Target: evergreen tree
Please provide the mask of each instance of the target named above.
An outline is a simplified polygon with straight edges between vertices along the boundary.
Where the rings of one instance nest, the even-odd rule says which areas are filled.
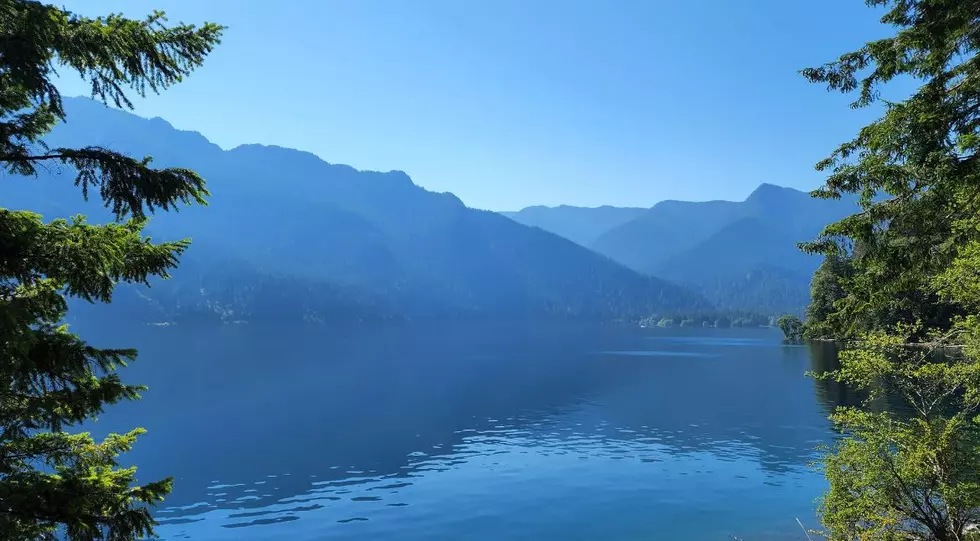
[[[789,343],[800,343],[803,341],[804,333],[804,324],[799,318],[793,315],[784,315],[777,319],[777,325],[781,330],[783,332],[785,341]]]
[[[143,387],[123,383],[116,370],[137,357],[131,349],[102,349],[89,344],[63,325],[69,296],[92,302],[109,302],[116,283],[146,283],[152,276],[166,277],[188,245],[187,241],[154,244],[140,234],[149,214],[187,203],[203,203],[207,194],[202,177],[186,169],[154,169],[149,158],[132,158],[104,148],[48,148],[41,138],[65,116],[59,93],[52,80],[57,65],[76,72],[91,85],[93,96],[117,106],[132,107],[126,91],[140,95],[165,89],[193,71],[218,42],[223,28],[214,24],[168,26],[160,11],[140,21],[118,15],[90,18],[32,0],[0,0],[0,164],[8,175],[2,182],[21,182],[40,168],[58,164],[72,170],[82,198],[95,193],[116,216],[116,223],[92,225],[81,216],[44,222],[41,216],[27,211],[0,208],[0,397],[0,539],[70,538],[120,540],[152,535],[154,523],[146,506],[159,502],[170,490],[171,479],[137,485],[135,468],[119,468],[115,457],[132,446],[141,429],[95,442],[88,434],[65,431],[102,412],[106,405],[137,398]]]
[[[837,302],[846,297],[845,282],[852,274],[852,264],[849,257],[842,257],[836,254],[830,254],[824,260],[813,276],[811,283],[811,301],[807,309],[806,334],[808,338],[825,338],[850,334],[850,330],[841,328],[837,311]]]
[[[813,194],[824,198],[838,198],[847,193],[860,194],[863,211],[828,226],[819,238],[803,247],[808,251],[853,258],[854,276],[843,283],[844,295],[835,305],[843,330],[880,329],[899,323],[924,322],[923,332],[935,327],[948,327],[963,308],[940,297],[934,286],[935,277],[944,271],[957,256],[958,247],[978,239],[977,216],[980,209],[980,64],[976,54],[980,46],[980,34],[976,30],[980,16],[980,0],[865,0],[868,5],[888,8],[881,21],[897,28],[894,36],[874,41],[822,67],[802,70],[808,80],[826,84],[829,89],[858,95],[852,107],[863,107],[882,101],[885,115],[862,129],[856,138],[843,144],[817,168],[830,173],[824,186]],[[883,85],[899,77],[908,77],[921,85],[903,101],[886,101],[879,98]]]

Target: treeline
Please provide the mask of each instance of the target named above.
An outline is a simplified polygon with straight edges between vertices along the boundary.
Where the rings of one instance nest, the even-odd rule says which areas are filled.
[[[808,290],[809,275],[771,268],[761,268],[735,276],[723,277],[702,281],[694,285],[695,289],[702,294],[720,311],[738,311],[759,312],[765,314],[780,314],[789,313],[802,316],[811,299]]]
[[[690,303],[670,289],[663,292],[671,298],[661,298],[642,290],[642,281],[637,288],[646,298],[630,290],[593,291],[580,284],[565,285],[552,283],[532,290],[517,287],[473,286],[466,287],[448,279],[440,282],[407,279],[395,282],[384,288],[345,284],[309,277],[259,271],[246,262],[230,261],[200,263],[196,258],[188,261],[171,280],[155,281],[152,288],[124,285],[115,293],[111,310],[99,309],[99,317],[120,317],[145,323],[210,324],[219,323],[338,323],[415,322],[445,320],[483,321],[504,319],[523,320],[635,321],[658,305],[675,305],[675,310],[701,309],[708,304],[696,295],[689,295]],[[88,303],[75,303],[74,317],[89,312]],[[555,292],[546,297],[540,293],[545,286]],[[699,324],[708,316],[699,316]]]
[[[899,326],[917,326],[912,340],[926,340],[929,334],[957,333],[956,329],[970,316],[969,303],[958,302],[954,297],[956,289],[962,285],[969,288],[975,280],[975,264],[956,253],[968,254],[970,247],[955,248],[957,234],[949,225],[941,249],[945,254],[934,253],[929,257],[894,251],[895,244],[911,246],[919,242],[914,231],[903,231],[897,227],[878,230],[866,237],[856,238],[823,239],[810,245],[827,250],[826,258],[814,275],[811,284],[811,303],[806,312],[806,334],[808,338],[856,339],[868,332],[884,331]],[[826,242],[847,243],[845,247],[834,244],[827,246]],[[911,208],[907,212],[918,213],[919,209]],[[930,231],[939,238],[944,238],[934,231]],[[923,215],[916,220],[926,220]]]
[[[755,328],[776,326],[776,317],[758,313],[739,311],[706,311],[708,312],[654,314],[639,321],[641,327],[694,327],[717,328]]]

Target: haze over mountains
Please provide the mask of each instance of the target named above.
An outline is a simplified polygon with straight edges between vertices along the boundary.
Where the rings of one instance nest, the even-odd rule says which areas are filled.
[[[535,206],[528,207],[516,212],[502,212],[502,214],[509,217],[522,224],[533,226],[555,233],[583,246],[590,247],[605,233],[638,217],[648,210],[644,208],[604,206],[598,207],[578,207],[563,205],[557,207]]]
[[[743,202],[718,201],[696,202],[664,201],[617,225],[610,226],[608,215],[631,216],[637,209],[625,209],[617,215],[614,208],[593,209],[562,207],[547,208],[533,207],[534,212],[507,213],[512,219],[574,239],[594,239],[584,245],[639,272],[689,286],[703,294],[719,308],[773,312],[800,312],[809,301],[809,280],[821,259],[798,251],[797,243],[814,238],[825,225],[858,210],[856,199],[820,200],[794,189],[764,183]]]
[[[154,217],[146,231],[157,239],[193,238],[194,244],[174,278],[150,288],[120,290],[114,310],[152,321],[196,318],[230,320],[349,320],[547,317],[607,319],[636,319],[657,313],[678,313],[708,310],[745,310],[771,313],[801,312],[809,300],[809,279],[821,260],[798,251],[796,243],[813,238],[823,226],[856,210],[855,200],[817,200],[798,190],[763,184],[744,201],[662,202],[650,208],[585,207],[534,207],[502,214],[468,208],[455,195],[425,191],[401,171],[379,173],[326,163],[315,155],[275,146],[245,145],[224,151],[196,132],[178,131],[162,119],[145,119],[84,98],[65,99],[68,122],[55,128],[46,141],[53,146],[100,145],[135,156],[153,155],[155,165],[188,167],[203,174],[213,195],[207,208],[188,208]],[[33,209],[50,219],[82,212],[98,223],[110,217],[99,205],[81,203],[73,171],[53,169],[36,179],[3,178],[4,207]]]
[[[46,141],[53,146],[99,145],[137,157],[151,155],[155,165],[191,168],[206,177],[211,195],[209,208],[187,208],[153,217],[146,231],[159,241],[192,236],[194,243],[171,280],[147,288],[120,290],[112,307],[152,321],[193,318],[232,320],[314,320],[533,317],[633,319],[661,311],[711,308],[704,298],[682,287],[637,272],[552,233],[524,226],[496,213],[467,208],[454,194],[426,192],[402,172],[377,173],[329,164],[311,154],[274,146],[244,145],[225,152],[196,132],[178,131],[161,119],[146,120],[87,99],[66,99],[67,122],[55,128]],[[6,176],[3,180],[4,207],[32,209],[51,219],[83,211],[94,222],[108,220],[108,214],[96,204],[82,204],[72,170],[52,170],[35,179]]]

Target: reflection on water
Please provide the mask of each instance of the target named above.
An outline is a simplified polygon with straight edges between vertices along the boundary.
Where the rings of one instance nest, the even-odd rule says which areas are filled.
[[[839,382],[831,380],[814,380],[814,384],[818,401],[823,407],[826,414],[830,415],[834,409],[840,406],[863,407],[876,412],[890,412],[895,415],[904,416],[912,412],[909,406],[901,397],[894,393],[886,391],[875,396],[869,401],[870,393],[864,390],[859,390]],[[837,370],[840,366],[838,355],[842,349],[841,345],[835,342],[816,342],[809,345],[811,352],[810,359],[812,372],[821,373]]]
[[[157,514],[164,539],[253,539],[730,539],[731,534],[754,540],[801,539],[796,516],[813,525],[814,499],[824,487],[822,479],[807,467],[816,445],[832,437],[825,416],[833,406],[857,399],[844,388],[804,378],[804,371],[832,368],[834,350],[781,345],[779,331],[492,326],[395,328],[367,330],[279,329],[232,326],[208,329],[154,328],[128,333],[126,345],[139,345],[144,355],[125,376],[152,386],[142,402],[116,408],[94,427],[99,432],[141,424],[151,431],[130,455],[145,479],[175,474],[176,490]]]
[[[859,406],[868,398],[867,393],[859,391],[836,381],[827,379],[828,380],[813,380],[818,402],[825,407],[825,412],[828,416],[836,406]],[[839,343],[826,341],[819,341],[807,344],[811,351],[811,370],[816,373],[823,373],[837,370],[840,366],[837,360],[840,349]]]

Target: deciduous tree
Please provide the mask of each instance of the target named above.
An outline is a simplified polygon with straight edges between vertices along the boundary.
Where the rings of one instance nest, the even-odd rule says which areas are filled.
[[[867,392],[869,399],[859,407],[841,407],[830,417],[844,437],[824,454],[822,465],[830,487],[821,500],[820,513],[827,537],[832,540],[903,539],[939,541],[967,539],[966,534],[980,522],[980,406],[980,364],[968,356],[940,354],[904,343],[917,330],[901,326],[891,333],[877,332],[865,335],[863,341],[840,354],[841,369],[815,377],[829,378]],[[868,404],[886,393],[906,406],[895,411],[871,411]]]

